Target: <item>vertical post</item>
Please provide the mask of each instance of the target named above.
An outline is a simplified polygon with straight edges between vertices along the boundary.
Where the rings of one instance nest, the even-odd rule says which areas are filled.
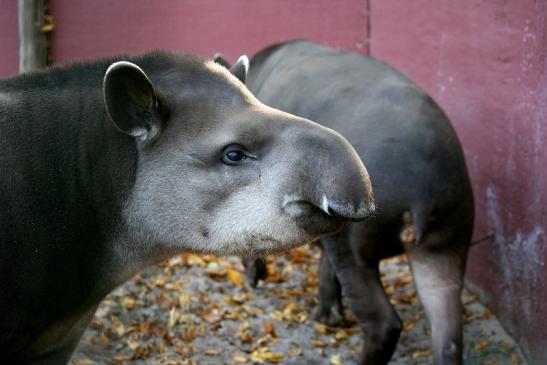
[[[18,10],[19,32],[20,45],[19,50],[20,61],[19,66],[20,72],[26,72],[47,66],[47,42],[46,35],[42,30],[44,23],[44,0],[18,0]]]

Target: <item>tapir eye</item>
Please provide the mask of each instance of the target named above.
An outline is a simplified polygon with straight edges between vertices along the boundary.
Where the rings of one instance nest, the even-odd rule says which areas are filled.
[[[237,162],[241,160],[246,158],[245,154],[241,151],[230,151],[226,153],[226,158],[232,162]]]
[[[227,164],[233,165],[238,164],[243,162],[249,158],[253,158],[250,155],[237,146],[228,146],[224,151],[222,161]]]

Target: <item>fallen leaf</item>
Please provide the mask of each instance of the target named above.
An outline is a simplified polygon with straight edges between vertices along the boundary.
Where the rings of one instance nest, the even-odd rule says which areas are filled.
[[[281,353],[275,353],[270,351],[269,349],[264,348],[259,350],[252,352],[251,357],[252,360],[261,363],[267,362],[274,363],[279,363],[283,361],[283,354]]]
[[[217,356],[221,354],[221,350],[217,349],[214,349],[210,348],[204,351],[204,353],[205,355],[210,356]]]
[[[177,324],[180,314],[176,309],[175,307],[172,307],[169,313],[168,327],[171,328],[175,326]]]
[[[432,349],[430,348],[427,349],[422,351],[417,351],[412,354],[412,358],[414,359],[422,357],[431,357],[432,355]]]
[[[477,352],[479,352],[483,350],[487,347],[489,346],[491,341],[488,339],[485,340],[477,342],[474,346],[474,350]]]
[[[130,360],[131,360],[131,356],[127,355],[116,355],[111,358],[112,362],[119,363],[124,363]]]
[[[409,331],[412,330],[415,326],[416,323],[414,322],[406,322],[403,324],[403,328],[405,331]]]
[[[325,347],[326,345],[323,341],[316,339],[311,339],[310,342],[314,347],[321,348]]]
[[[339,342],[343,342],[343,341],[347,340],[348,336],[348,333],[343,329],[339,330],[338,330],[335,335],[335,339],[339,341]]]
[[[242,285],[245,280],[243,275],[238,271],[234,269],[229,268],[226,272],[227,272],[227,277],[230,282],[234,285],[238,287]]]
[[[522,361],[518,354],[514,352],[511,355],[511,362],[514,364],[520,364]]]
[[[73,360],[72,365],[92,365],[95,363],[92,360],[88,359],[80,359],[82,360],[74,361]]]
[[[275,337],[276,336],[275,331],[275,325],[270,321],[263,321],[265,322],[262,322],[261,330],[262,328],[262,333],[266,335],[270,335],[273,337]]]
[[[335,365],[342,365],[342,360],[341,356],[337,354],[338,355],[332,355],[329,360],[330,364]]]
[[[248,362],[249,359],[246,357],[242,355],[237,355],[233,357],[234,362],[239,364],[243,364]]]
[[[99,335],[99,340],[104,347],[109,347],[110,345],[110,341],[106,335],[102,334]]]
[[[291,357],[296,357],[301,355],[302,353],[302,348],[299,346],[294,346],[290,348],[289,348],[288,352],[288,356]]]

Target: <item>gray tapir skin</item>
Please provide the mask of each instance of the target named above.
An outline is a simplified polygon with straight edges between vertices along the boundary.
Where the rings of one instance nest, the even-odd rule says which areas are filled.
[[[246,85],[262,102],[285,111],[314,120],[345,135],[361,156],[370,174],[377,207],[375,216],[360,223],[353,223],[339,233],[320,238],[323,251],[320,263],[320,302],[316,315],[317,319],[332,324],[340,320],[340,298],[342,293],[364,329],[365,344],[360,363],[370,365],[386,364],[393,354],[401,329],[401,321],[387,298],[380,281],[378,266],[381,259],[404,252],[408,254],[419,296],[431,323],[434,364],[462,364],[462,306],[460,298],[467,254],[473,227],[474,213],[473,197],[463,154],[457,137],[446,116],[435,102],[416,85],[389,66],[374,59],[301,41],[271,47],[260,52],[252,59]],[[262,262],[248,266],[254,282],[266,273]]]
[[[183,251],[244,255],[282,251],[316,239],[320,234],[336,231],[348,220],[364,219],[374,209],[368,173],[352,146],[340,134],[312,122],[263,105],[227,69],[194,56],[158,53],[82,63],[0,80],[0,355],[1,364],[59,364],[66,363],[100,300],[115,287],[147,265]],[[235,74],[245,75],[244,59],[234,67]]]

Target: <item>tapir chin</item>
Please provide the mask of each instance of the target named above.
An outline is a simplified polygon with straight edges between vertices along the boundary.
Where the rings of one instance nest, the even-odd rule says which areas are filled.
[[[0,364],[66,364],[101,299],[111,290],[148,264],[184,251],[230,255],[262,254],[280,251],[315,240],[319,235],[340,230],[346,221],[365,219],[373,209],[371,186],[366,169],[352,146],[340,134],[310,121],[261,104],[242,84],[249,63],[244,56],[231,72],[216,64],[187,54],[156,53],[80,63],[0,80],[0,303]]]

